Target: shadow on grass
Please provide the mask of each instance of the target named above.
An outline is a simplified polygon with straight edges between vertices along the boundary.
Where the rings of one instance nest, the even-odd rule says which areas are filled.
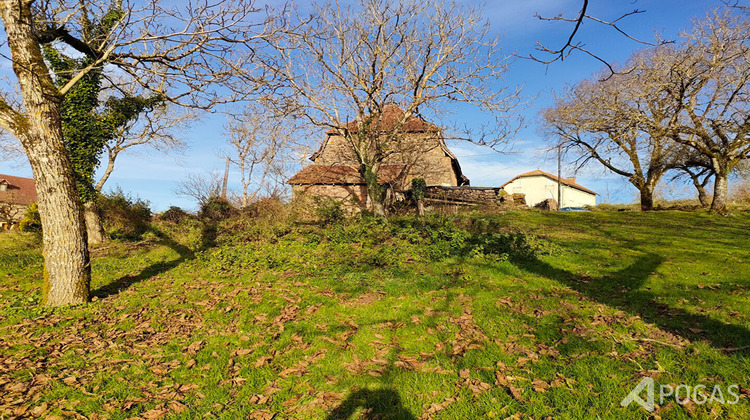
[[[163,261],[157,262],[143,269],[139,274],[125,276],[99,288],[93,291],[91,295],[102,299],[119,293],[135,284],[152,277],[168,271],[178,266],[184,262],[196,258],[195,252],[188,247],[176,242],[163,232],[151,226],[150,231],[159,238],[158,243],[166,246],[177,252],[179,256],[174,260],[165,262]],[[215,241],[217,233],[215,224],[207,224],[203,229],[201,239],[201,245],[197,251],[200,251],[215,246]]]
[[[331,412],[327,418],[328,420],[349,419],[359,409],[363,410],[358,418],[369,419],[416,420],[416,417],[407,409],[402,404],[400,396],[395,390],[387,389],[370,390],[368,389],[360,389],[350,394],[338,407]]]
[[[658,300],[658,295],[647,290],[644,286],[646,280],[663,263],[663,258],[655,254],[646,254],[630,265],[615,273],[597,278],[582,276],[553,266],[536,258],[516,259],[511,260],[516,266],[528,272],[558,281],[594,300],[599,303],[625,311],[674,334],[694,342],[703,341],[718,349],[730,352],[735,355],[750,355],[750,331],[742,326],[722,322],[703,315],[692,313],[680,308],[674,308]]]

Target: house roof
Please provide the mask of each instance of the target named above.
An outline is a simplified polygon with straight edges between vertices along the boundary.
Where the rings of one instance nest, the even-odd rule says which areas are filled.
[[[535,170],[529,172],[518,175],[502,185],[501,184],[501,189],[502,188],[519,178],[525,177],[542,176],[549,178],[557,182],[558,181],[558,177],[540,170]],[[575,178],[562,178],[560,181],[561,184],[594,195],[598,195],[598,194],[580,185],[575,182]]]
[[[402,108],[395,104],[388,104],[383,107],[382,112],[379,117],[373,119],[370,123],[370,127],[382,132],[386,132],[395,128],[396,124],[401,122],[405,116],[405,112]],[[399,130],[403,132],[439,132],[439,128],[435,125],[427,122],[418,116],[413,115],[409,115]],[[352,133],[358,130],[358,121],[351,121],[344,124],[344,128]],[[327,134],[332,135],[339,134],[339,131],[334,128],[327,130]]]
[[[8,175],[0,174],[0,184],[8,185],[7,186],[5,191],[0,191],[0,202],[24,205],[28,205],[37,201],[37,194],[34,179],[19,177]]]
[[[357,185],[365,185],[365,180],[360,176],[357,165],[319,165],[313,164],[305,167],[290,179],[286,183],[293,185],[311,185],[315,184],[322,185],[340,184]],[[405,165],[382,165],[378,173],[378,183],[383,184],[392,182],[404,174]]]

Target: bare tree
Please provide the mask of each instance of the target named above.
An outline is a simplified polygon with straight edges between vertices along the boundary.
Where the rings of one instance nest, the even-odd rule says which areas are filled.
[[[140,149],[149,148],[160,151],[165,154],[183,149],[186,145],[178,136],[178,131],[185,128],[188,122],[195,119],[195,112],[191,109],[168,104],[161,104],[150,110],[146,109],[137,115],[131,120],[114,130],[114,137],[104,145],[107,157],[107,164],[102,175],[93,187],[93,191],[100,192],[114,170],[117,157],[123,152],[132,152],[133,148]],[[89,244],[95,244],[102,243],[106,238],[99,208],[95,199],[83,202],[86,228]],[[137,94],[130,93],[134,98]]]
[[[0,3],[0,14],[7,37],[5,42],[11,54],[2,58],[11,64],[18,82],[8,81],[0,90],[0,125],[20,140],[29,159],[39,195],[39,209],[43,223],[45,266],[43,304],[53,306],[82,303],[89,300],[90,268],[82,206],[78,198],[71,165],[63,141],[60,111],[61,98],[86,74],[94,69],[103,69],[105,74],[125,75],[148,91],[162,96],[169,102],[201,107],[249,97],[265,75],[253,72],[253,44],[268,35],[268,20],[257,21],[258,11],[249,0],[237,0],[220,2],[197,1],[167,8],[159,1],[108,3],[77,1],[46,1],[18,0]],[[56,87],[39,46],[50,42],[60,43],[88,58],[91,64],[79,71],[63,86]],[[82,29],[94,20],[113,19],[116,23],[105,33],[92,33]],[[20,103],[13,100],[16,91],[20,91]]]
[[[134,152],[134,150],[151,149],[167,154],[175,152],[181,152],[186,146],[181,136],[182,132],[188,128],[190,123],[197,119],[197,112],[189,108],[181,108],[174,105],[167,104],[162,107],[158,107],[152,112],[144,114],[119,130],[119,135],[105,146],[107,154],[107,165],[104,172],[95,185],[96,191],[102,191],[103,187],[115,168],[116,159],[123,153]]]
[[[688,168],[696,178],[691,177],[699,191],[707,185],[706,175],[713,174],[715,188],[710,210],[721,213],[726,212],[727,180],[734,167],[750,155],[750,58],[750,29],[747,16],[728,8],[710,12],[705,19],[694,22],[693,29],[682,34],[679,45],[667,45],[636,53],[626,65],[627,73],[615,75],[606,81],[581,83],[580,89],[587,84],[597,87],[616,86],[627,80],[625,87],[604,90],[587,100],[576,99],[556,105],[557,111],[549,113],[548,122],[557,122],[557,128],[568,128],[567,143],[582,146],[588,153],[610,169],[630,178],[643,195],[652,189],[659,177],[669,168]],[[606,145],[613,143],[626,153],[635,168],[637,145],[649,145],[648,171],[641,175],[636,171],[618,171],[606,154],[609,150]],[[595,144],[582,140],[581,133],[600,133],[609,138],[605,143],[599,135]],[[643,176],[654,171],[655,177]],[[628,139],[627,144],[621,145],[623,139]],[[709,171],[701,170],[710,164]],[[600,113],[603,108],[609,113]]]
[[[740,162],[750,156],[750,21],[747,14],[738,13],[729,8],[710,12],[705,19],[694,22],[692,30],[683,34],[684,43],[675,49],[675,53],[663,56],[659,68],[670,69],[665,77],[662,91],[668,95],[680,108],[684,116],[672,132],[673,140],[691,148],[710,161],[714,177],[714,189],[711,212],[725,213],[729,175]]]
[[[699,201],[702,207],[709,208],[711,204],[709,196],[706,189],[711,179],[715,176],[711,162],[706,156],[698,153],[693,148],[683,147],[679,152],[672,169],[678,171],[670,180],[674,180],[686,177],[690,179],[691,182],[696,189]]]
[[[203,206],[212,199],[221,197],[222,185],[221,177],[216,173],[211,172],[207,173],[193,173],[189,174],[180,182],[175,190],[176,195],[193,198],[198,202],[199,206]]]
[[[342,136],[353,150],[371,202],[376,213],[384,214],[385,189],[377,183],[377,175],[384,159],[395,153],[405,124],[415,114],[444,115],[445,104],[466,103],[490,115],[495,132],[474,141],[491,145],[500,145],[517,127],[508,114],[519,104],[519,93],[504,86],[502,78],[510,61],[502,55],[497,40],[488,36],[489,26],[481,17],[481,10],[462,4],[432,0],[421,1],[361,0],[355,5],[344,7],[337,3],[315,4],[312,18],[290,18],[291,22],[309,21],[304,30],[274,42],[275,55],[267,58],[269,66],[286,78],[285,90],[281,91],[285,104],[315,126],[326,128]],[[404,111],[395,120],[386,122],[381,119],[386,107],[397,104]]]
[[[247,107],[240,115],[230,115],[226,128],[226,132],[231,150],[227,156],[231,163],[239,169],[242,187],[240,203],[241,207],[247,206],[259,193],[263,192],[270,195],[276,195],[286,176],[286,171],[289,160],[289,153],[294,145],[292,138],[293,128],[284,117],[273,117],[268,109],[256,106]]]
[[[640,192],[641,210],[652,210],[654,189],[661,178],[676,162],[676,151],[681,147],[671,140],[671,131],[679,118],[679,107],[653,87],[662,83],[651,71],[653,58],[662,53],[661,48],[636,54],[625,66],[630,69],[627,73],[615,74],[608,78],[582,81],[559,98],[553,107],[543,112],[546,133],[556,139],[556,143],[577,157],[578,164],[582,166],[592,159],[618,175],[625,176]]]

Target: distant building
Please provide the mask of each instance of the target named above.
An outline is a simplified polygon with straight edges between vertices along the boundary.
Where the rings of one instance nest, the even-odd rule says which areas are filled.
[[[456,186],[469,185],[469,180],[462,173],[457,159],[446,146],[439,128],[414,115],[410,115],[406,119],[400,131],[400,138],[394,145],[390,155],[385,158],[378,174],[378,183],[388,185],[394,193],[409,190],[413,178],[424,178],[428,186]],[[335,130],[329,130],[320,149],[311,156],[313,164],[305,167],[286,182],[292,186],[293,196],[306,195],[322,196],[351,203],[361,209],[369,208],[370,204],[366,192],[366,185],[358,170],[359,166],[354,151],[346,139]],[[405,111],[393,103],[385,107],[378,121],[373,121],[370,125],[377,125],[383,133],[393,129],[393,125],[404,119]],[[358,129],[357,122],[353,121],[344,125],[347,130],[355,133]]]
[[[540,170],[537,170],[518,175],[501,186],[508,194],[520,193],[525,195],[527,205],[531,207],[547,199],[553,199],[558,202],[558,177]],[[596,193],[576,183],[576,178],[563,178],[560,180],[561,188],[561,195],[559,207],[575,207],[592,206],[596,205]]]
[[[20,220],[24,215],[26,210],[30,204],[37,201],[37,194],[34,179],[0,174],[0,226],[7,228]]]

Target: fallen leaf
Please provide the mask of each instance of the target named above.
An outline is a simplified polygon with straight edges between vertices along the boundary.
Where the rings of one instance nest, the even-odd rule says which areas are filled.
[[[35,417],[41,417],[48,409],[48,404],[45,402],[40,405],[33,408],[30,412],[31,415]]]
[[[186,348],[187,353],[191,355],[195,355],[196,354],[203,348],[204,344],[205,344],[203,340],[199,340],[192,343]]]
[[[146,412],[141,414],[140,416],[148,420],[157,420],[162,418],[168,414],[168,410],[166,408],[159,406]]]
[[[178,401],[171,401],[169,404],[169,409],[177,414],[181,414],[187,410],[187,406]]]
[[[511,393],[511,394],[517,401],[522,402],[524,401],[522,393],[520,389],[511,384],[507,385]]]
[[[538,379],[534,379],[532,382],[532,387],[534,391],[542,393],[546,392],[549,387],[549,384],[543,381]]]
[[[273,358],[270,356],[262,356],[258,358],[254,364],[254,368],[259,368],[268,365],[269,363]]]
[[[78,384],[78,379],[75,377],[71,376],[63,379],[63,383],[69,386],[74,386]]]
[[[253,394],[248,400],[248,404],[255,405],[263,405],[267,403],[269,399],[269,397],[262,394]]]

